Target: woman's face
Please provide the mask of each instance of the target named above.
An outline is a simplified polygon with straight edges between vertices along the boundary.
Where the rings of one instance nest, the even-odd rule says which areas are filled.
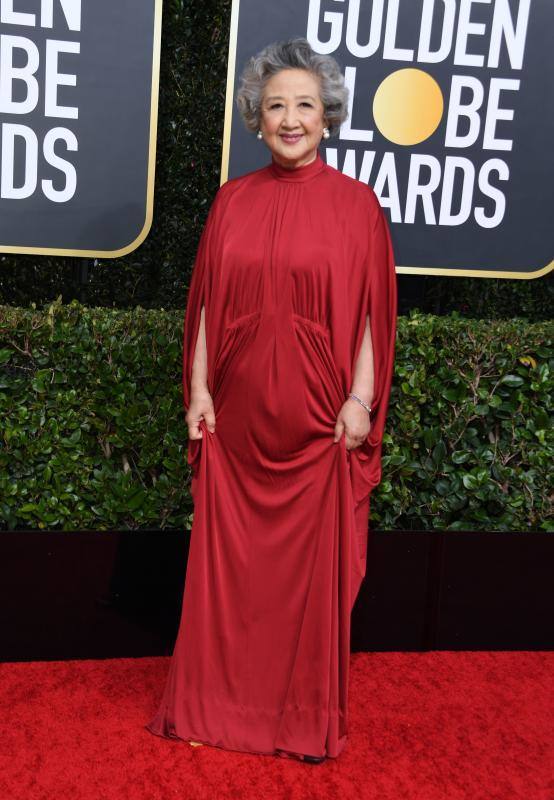
[[[264,140],[276,161],[286,167],[294,168],[315,160],[325,125],[324,108],[319,93],[319,83],[316,77],[304,69],[285,69],[270,78],[265,87],[262,101],[260,127]]]

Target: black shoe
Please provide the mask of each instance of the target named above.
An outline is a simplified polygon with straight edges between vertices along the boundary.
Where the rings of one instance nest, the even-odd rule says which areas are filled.
[[[316,757],[318,756],[308,755],[303,755],[303,759],[302,760],[309,763],[318,764],[323,762],[326,758],[326,756]]]

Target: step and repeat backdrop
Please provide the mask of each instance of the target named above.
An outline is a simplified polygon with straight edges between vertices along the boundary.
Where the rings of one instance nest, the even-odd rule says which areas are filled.
[[[242,67],[250,57],[271,42],[302,35],[318,53],[333,55],[342,67],[350,94],[349,119],[343,124],[340,137],[322,141],[321,152],[327,163],[374,188],[391,224],[399,273],[454,275],[531,279],[552,271],[554,157],[553,138],[554,94],[550,52],[554,34],[554,6],[550,0],[278,0],[233,0],[223,157],[222,181],[267,164],[270,156],[266,146],[244,127],[234,100]]]
[[[152,223],[162,0],[0,0],[0,252],[116,257],[138,248],[147,235]]]
[[[544,275],[552,269],[554,80],[549,51],[554,37],[554,7],[549,0],[233,0],[232,9],[221,181],[267,164],[270,156],[265,144],[244,128],[235,101],[241,69],[249,57],[271,42],[304,35],[317,53],[332,54],[342,67],[350,94],[349,116],[337,138],[322,141],[321,150],[326,162],[374,188],[391,224],[399,273],[458,275],[528,279]],[[153,208],[162,0],[0,0],[0,252],[119,257],[137,248],[149,234]]]

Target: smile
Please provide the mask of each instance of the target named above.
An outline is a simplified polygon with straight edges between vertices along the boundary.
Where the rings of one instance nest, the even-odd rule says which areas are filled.
[[[284,142],[293,144],[300,140],[302,138],[302,134],[288,135],[290,134],[282,134],[281,137],[282,138]]]

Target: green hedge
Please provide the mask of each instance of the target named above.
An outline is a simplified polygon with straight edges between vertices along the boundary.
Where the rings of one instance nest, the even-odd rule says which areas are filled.
[[[74,301],[67,306],[58,301],[41,309],[0,306],[0,524],[1,528],[86,529],[190,527],[193,509],[189,489],[190,477],[186,457],[187,434],[181,392],[182,311],[89,309]],[[552,323],[521,324],[521,320],[486,322],[413,313],[398,320],[397,360],[383,455],[383,480],[372,496],[372,527],[382,529],[552,530],[548,475],[554,449],[549,415],[551,410]]]

